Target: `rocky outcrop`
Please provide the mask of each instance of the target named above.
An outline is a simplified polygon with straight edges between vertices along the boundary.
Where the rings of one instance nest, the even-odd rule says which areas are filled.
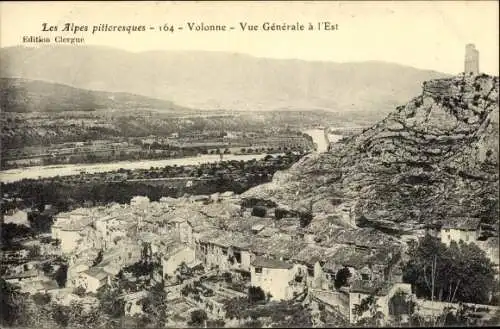
[[[460,214],[480,217],[486,222],[496,221],[498,217],[498,147],[499,111],[498,102],[499,78],[485,75],[472,76],[461,75],[453,78],[433,80],[424,83],[422,93],[403,106],[399,106],[383,120],[361,133],[332,146],[329,152],[304,158],[284,173],[277,173],[272,182],[249,190],[242,196],[268,198],[279,204],[297,208],[312,203],[313,212],[331,213],[347,204],[358,225],[374,223],[396,226],[409,226],[438,221],[447,217]]]

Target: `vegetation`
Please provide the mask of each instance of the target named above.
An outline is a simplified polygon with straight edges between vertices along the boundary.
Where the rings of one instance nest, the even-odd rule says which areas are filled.
[[[118,290],[113,288],[109,286],[103,286],[97,290],[97,296],[99,300],[99,309],[106,315],[112,318],[118,318],[124,315],[124,302],[122,298],[119,298],[120,294]]]
[[[458,243],[452,242],[448,248],[438,240],[428,235],[409,247],[410,260],[403,268],[403,279],[415,287],[417,296],[442,301],[487,304],[490,300],[490,294],[495,284],[495,271],[493,265],[482,250],[473,243],[467,244],[462,242]]]
[[[20,293],[18,288],[7,282],[4,279],[0,278],[0,317],[1,325],[12,326],[18,324],[22,321],[23,306],[22,301],[22,294]]]
[[[334,285],[337,290],[340,289],[340,288],[348,285],[348,280],[351,276],[351,274],[350,270],[346,267],[344,267],[337,272],[335,276]]]
[[[381,326],[381,321],[383,318],[383,313],[378,309],[380,308],[377,303],[377,299],[374,295],[370,295],[361,300],[360,304],[356,304],[353,311],[354,315],[356,319],[356,324],[364,326],[377,327]]]
[[[272,160],[230,161],[192,166],[168,166],[160,168],[156,168],[133,170],[119,170],[112,172],[59,177],[37,180],[24,180],[8,184],[0,183],[3,193],[21,198],[24,207],[51,205],[59,211],[67,211],[72,207],[114,202],[123,203],[128,203],[134,195],[146,195],[153,201],[158,201],[162,196],[179,197],[185,194],[207,194],[230,191],[241,193],[254,186],[270,181],[275,171],[287,169],[302,156],[289,153],[283,156],[278,156]],[[2,230],[2,234],[7,240],[13,236],[28,235],[32,233],[28,228],[9,227],[6,231]],[[186,181],[170,181],[166,178],[191,177],[192,186],[186,186]],[[153,178],[166,180],[154,182],[144,181]],[[9,207],[5,204],[4,209]]]
[[[208,318],[207,313],[203,310],[198,309],[191,312],[191,316],[190,320],[188,324],[192,326],[200,327],[204,325],[205,322]]]
[[[248,298],[250,302],[251,303],[255,303],[261,301],[265,301],[266,299],[266,295],[264,291],[259,287],[252,286],[248,288]]]
[[[265,217],[267,212],[267,209],[265,207],[259,206],[254,206],[252,209],[251,215],[254,216],[261,217]]]
[[[167,320],[167,294],[164,290],[162,284],[157,284],[149,289],[147,297],[142,301],[143,305],[143,310],[147,319],[149,323],[152,323],[156,327],[160,328],[165,327]]]

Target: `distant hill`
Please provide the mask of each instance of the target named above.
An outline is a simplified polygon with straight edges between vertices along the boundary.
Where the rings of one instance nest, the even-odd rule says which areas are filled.
[[[91,111],[105,109],[127,109],[146,108],[177,111],[182,108],[170,102],[127,93],[117,93],[87,90],[71,87],[66,85],[35,80],[31,80],[14,78],[0,78],[0,106],[2,111],[13,112],[49,112],[72,111]]]
[[[0,73],[2,77],[33,79],[65,84],[80,88],[113,92],[126,92],[170,101],[184,106],[201,109],[262,110],[304,110],[323,109],[331,111],[372,111],[388,113],[394,106],[401,104],[420,90],[423,81],[446,77],[443,73],[417,69],[392,63],[378,62],[341,63],[259,58],[246,55],[217,52],[189,51],[155,51],[136,53],[111,48],[94,46],[76,47],[67,46],[31,48],[17,46],[0,49]]]

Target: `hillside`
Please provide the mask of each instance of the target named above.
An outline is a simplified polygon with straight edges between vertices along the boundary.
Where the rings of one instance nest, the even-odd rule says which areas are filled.
[[[446,77],[442,73],[422,70],[390,63],[378,62],[340,63],[258,58],[246,55],[217,52],[187,51],[155,51],[136,53],[110,48],[93,46],[80,47],[48,46],[38,48],[12,47],[0,49],[0,70],[2,77],[13,77],[47,81],[81,88],[114,92],[126,92],[170,101],[184,106],[201,109],[265,110],[300,110],[323,109],[331,111],[343,111],[350,110],[387,113],[395,106],[400,104],[417,93],[423,81]]]
[[[0,104],[2,111],[13,112],[48,112],[71,111],[90,111],[102,109],[127,109],[152,108],[166,110],[180,110],[180,107],[170,102],[127,93],[117,93],[87,90],[76,88],[61,84],[41,81],[13,78],[0,78]]]
[[[499,108],[498,103],[499,78],[490,76],[466,77],[462,75],[454,78],[432,80],[424,83],[422,93],[403,106],[398,107],[383,120],[360,134],[332,146],[329,152],[303,159],[288,171],[275,174],[272,182],[247,191],[243,196],[274,200],[283,205],[295,208],[312,206],[313,212],[343,215],[351,213],[351,218],[360,226],[366,225],[399,230],[405,227],[414,227],[424,223],[437,222],[450,216],[462,216],[479,217],[486,222],[498,221]]]

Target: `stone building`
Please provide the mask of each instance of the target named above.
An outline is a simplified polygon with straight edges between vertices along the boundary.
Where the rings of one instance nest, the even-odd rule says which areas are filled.
[[[457,243],[461,240],[466,243],[475,242],[481,234],[480,223],[480,218],[472,218],[460,217],[458,218],[453,218],[449,220],[444,223],[441,229],[441,242],[449,246],[453,240]]]
[[[464,71],[466,75],[478,75],[479,73],[479,53],[476,49],[474,44],[467,44],[466,46],[465,59],[465,66]]]

